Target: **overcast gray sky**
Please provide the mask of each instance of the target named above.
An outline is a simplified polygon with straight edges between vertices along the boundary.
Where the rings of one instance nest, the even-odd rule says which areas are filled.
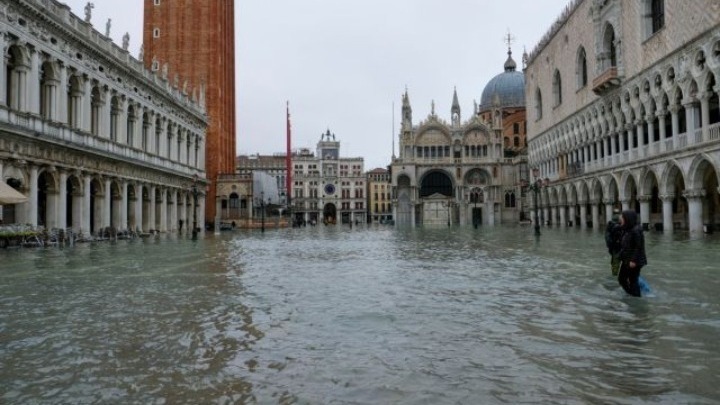
[[[510,31],[515,40],[512,46],[514,58],[520,69],[523,46],[530,52],[570,0],[366,0],[362,2],[339,0],[237,0],[235,23],[236,36],[237,152],[269,154],[285,151],[285,101],[290,101],[294,148],[308,147],[314,150],[321,133],[330,129],[341,143],[341,156],[365,157],[365,170],[388,165],[392,152],[393,122],[393,102],[395,109],[395,133],[399,128],[400,97],[407,85],[415,122],[429,115],[433,99],[440,117],[449,120],[453,89],[457,87],[464,121],[472,112],[474,99],[478,101],[487,82],[503,70],[507,49],[504,37]],[[142,39],[143,0],[93,0],[92,24],[103,33],[107,19],[112,18],[111,37],[119,44],[125,31],[131,35],[130,49],[136,56]],[[84,15],[85,0],[65,1],[79,17]]]

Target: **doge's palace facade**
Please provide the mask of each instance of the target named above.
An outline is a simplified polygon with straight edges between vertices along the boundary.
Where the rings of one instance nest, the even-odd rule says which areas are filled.
[[[570,3],[560,18],[527,58],[526,79],[526,101],[528,105],[529,164],[548,185],[542,189],[540,214],[546,224],[599,228],[609,220],[613,207],[636,210],[646,228],[672,233],[677,230],[696,232],[708,231],[720,226],[720,195],[718,187],[720,164],[720,3],[714,0],[670,1],[666,0],[575,0]]]
[[[177,79],[171,82],[163,70],[149,71],[128,52],[128,37],[120,47],[93,28],[88,14],[84,20],[73,14],[68,6],[52,0],[4,1],[0,2],[0,48],[3,52],[0,74],[0,179],[29,197],[26,203],[1,208],[3,223],[19,223],[48,228],[71,228],[76,232],[95,234],[105,229],[166,232],[178,229],[180,221],[191,225],[197,196],[197,223],[204,224],[205,164],[205,132],[207,125],[202,94],[193,89],[179,88]]]

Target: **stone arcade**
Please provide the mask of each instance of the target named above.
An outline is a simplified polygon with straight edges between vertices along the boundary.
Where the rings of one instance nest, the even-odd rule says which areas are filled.
[[[27,203],[1,207],[3,222],[64,229],[69,228],[85,234],[96,234],[104,229],[147,231],[172,231],[178,229],[180,219],[191,228],[194,209],[193,188],[198,191],[197,224],[204,224],[205,156],[204,134],[207,126],[202,94],[195,91],[188,94],[144,68],[142,63],[94,29],[91,24],[72,14],[68,6],[52,0],[29,0],[6,5],[0,16],[0,47],[4,55],[0,72],[0,179],[29,197]]]

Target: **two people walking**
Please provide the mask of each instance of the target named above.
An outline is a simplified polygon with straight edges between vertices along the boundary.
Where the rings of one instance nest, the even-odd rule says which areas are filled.
[[[620,286],[630,295],[640,297],[641,291],[639,280],[641,270],[647,263],[643,231],[636,212],[632,210],[625,210],[619,216],[615,209],[612,220],[607,224],[605,235],[606,244],[611,257],[611,268],[612,274],[617,276]]]

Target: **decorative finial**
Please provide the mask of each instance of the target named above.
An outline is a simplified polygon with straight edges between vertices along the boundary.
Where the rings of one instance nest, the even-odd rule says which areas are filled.
[[[431,105],[431,115],[434,116],[435,116],[435,104],[434,100],[432,100]]]
[[[508,29],[507,35],[504,38],[504,42],[506,43],[508,47],[508,48],[509,53],[513,42],[515,41],[515,37],[511,35],[509,28]]]
[[[108,18],[107,22],[106,23],[105,32],[105,36],[108,37],[110,36],[111,24],[111,18]]]

